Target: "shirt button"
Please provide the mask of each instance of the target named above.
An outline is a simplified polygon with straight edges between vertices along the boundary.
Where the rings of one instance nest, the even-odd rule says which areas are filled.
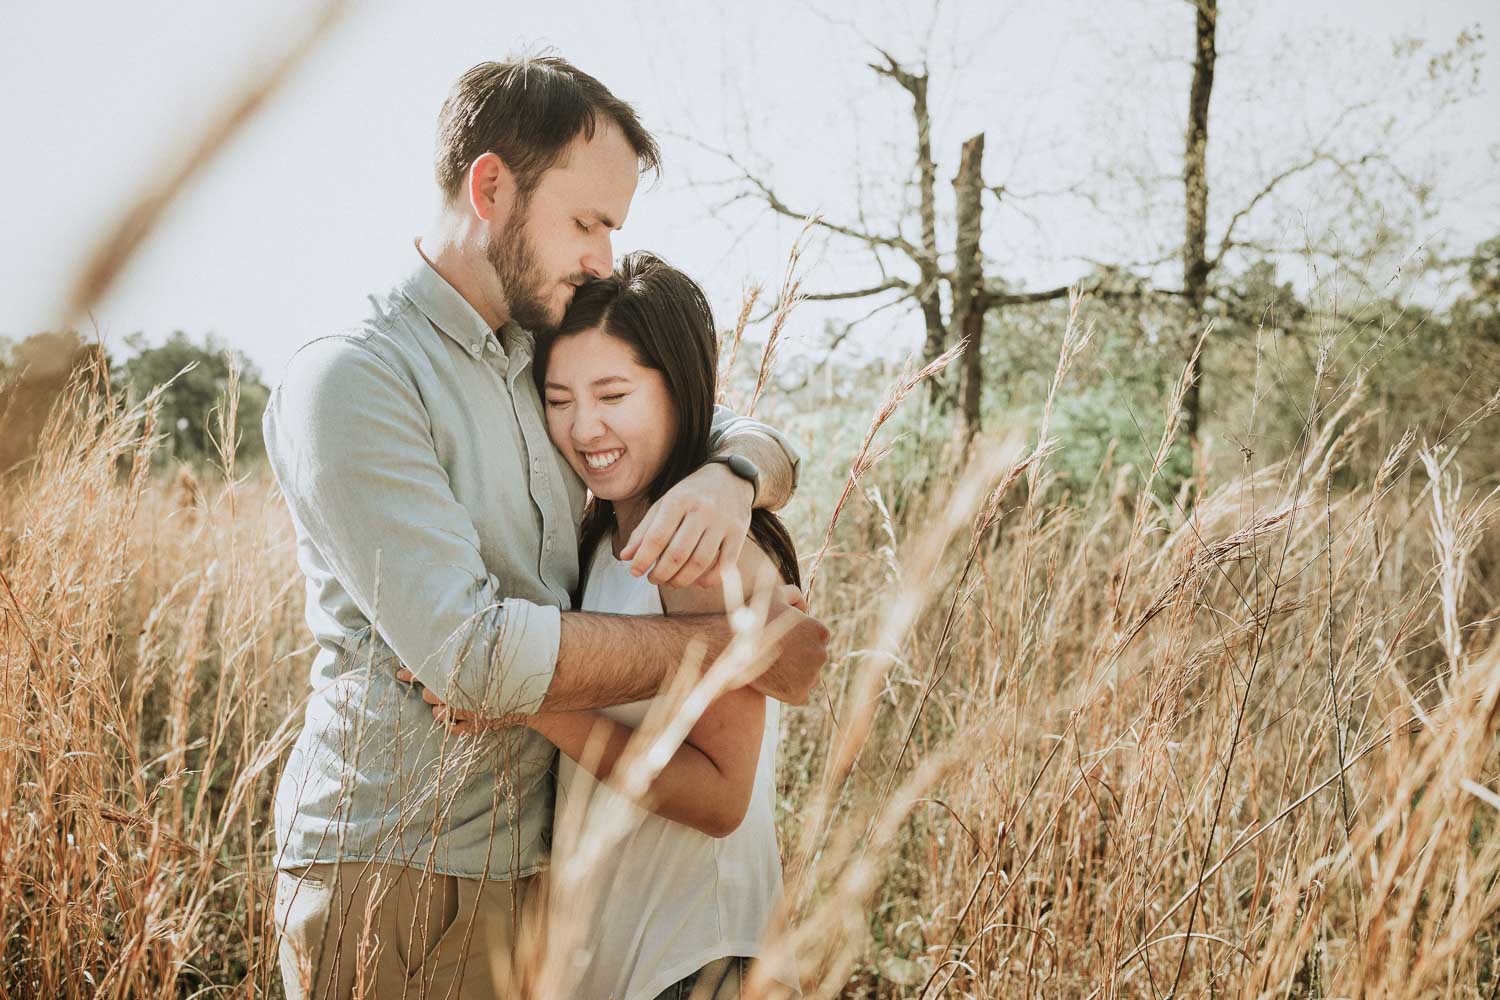
[[[485,345],[485,349],[491,352],[497,351],[497,345],[492,341],[486,341]]]
[[[477,342],[472,342],[469,347],[470,353],[477,356],[481,350],[481,345]]]

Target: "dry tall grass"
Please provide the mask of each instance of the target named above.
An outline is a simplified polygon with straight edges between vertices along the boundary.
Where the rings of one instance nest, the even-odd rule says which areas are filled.
[[[1049,478],[1046,416],[1029,437],[1043,446],[984,441],[955,485],[955,451],[884,467],[869,434],[847,480],[802,498],[820,517],[793,516],[805,553],[820,552],[814,609],[833,625],[835,665],[811,708],[787,714],[781,775],[791,934],[810,994],[822,996],[1491,996],[1500,988],[1499,651],[1490,646],[1496,495],[1464,488],[1451,451],[1402,438],[1367,481],[1354,481],[1345,458],[1370,433],[1358,383],[1311,399],[1305,437],[1292,456],[1198,488],[1188,512],[1153,500],[1153,472],[1103,469],[1085,495],[1065,498]],[[62,405],[33,466],[8,478],[0,504],[0,784],[0,997],[279,995],[270,913],[270,789],[299,715],[308,659],[289,523],[265,476],[237,477],[231,447],[220,479],[150,475],[151,401],[124,413],[83,379]],[[1085,339],[1073,324],[1053,392]],[[233,441],[231,405],[220,436]]]
[[[1500,836],[1496,835],[1500,649],[1493,647],[1494,495],[1464,489],[1450,449],[1396,440],[1376,473],[1359,477],[1344,466],[1352,447],[1373,435],[1357,386],[1334,391],[1318,373],[1303,438],[1291,457],[1194,484],[1191,508],[1156,503],[1151,471],[1102,469],[1084,496],[1061,499],[1045,448],[981,440],[971,476],[949,483],[960,456],[936,449],[886,469],[874,433],[852,457],[848,479],[804,488],[804,517],[792,516],[804,552],[818,552],[816,611],[833,625],[835,665],[812,708],[787,715],[781,775],[792,938],[813,996],[1493,996],[1500,992]],[[0,997],[166,997],[278,995],[270,918],[270,788],[297,721],[309,660],[287,515],[265,475],[236,478],[232,446],[224,450],[225,478],[164,480],[149,473],[155,433],[151,403],[123,412],[85,380],[61,404],[34,463],[0,484]],[[113,281],[169,203],[318,40],[342,6],[335,1],[225,105],[225,118],[142,193],[83,266],[64,312],[80,317]],[[1074,326],[1054,383],[1084,340]],[[1448,434],[1455,441],[1482,424],[1483,412]],[[1046,415],[1027,440],[1046,442]],[[232,404],[220,440],[233,441]]]

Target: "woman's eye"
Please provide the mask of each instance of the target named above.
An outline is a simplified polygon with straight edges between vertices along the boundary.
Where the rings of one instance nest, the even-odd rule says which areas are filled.
[[[589,232],[591,227],[587,224],[580,220],[575,219],[575,223],[580,230],[585,233]]]
[[[546,402],[547,407],[555,409],[560,408],[569,404],[570,400],[554,399],[548,399]]]
[[[624,399],[627,394],[623,393],[617,393],[600,397],[603,402],[616,402]]]

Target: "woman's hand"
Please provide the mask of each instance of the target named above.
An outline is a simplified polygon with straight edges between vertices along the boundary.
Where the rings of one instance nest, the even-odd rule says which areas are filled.
[[[620,557],[631,562],[631,572],[638,577],[649,572],[649,581],[659,586],[677,587],[718,585],[722,568],[737,565],[748,533],[755,491],[750,483],[734,474],[723,463],[710,463],[689,474],[652,505],[623,548]]]
[[[519,714],[498,718],[481,717],[471,712],[451,708],[427,687],[421,686],[421,697],[430,707],[435,721],[455,735],[472,735],[482,732],[525,726],[529,716]],[[403,667],[396,672],[396,680],[409,684],[418,684],[414,675],[410,670]]]

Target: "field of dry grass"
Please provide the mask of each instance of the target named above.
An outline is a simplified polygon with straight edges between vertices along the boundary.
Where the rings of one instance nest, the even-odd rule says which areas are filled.
[[[929,413],[916,375],[860,402],[853,440],[809,439],[810,474],[789,514],[817,614],[833,628],[832,663],[810,706],[783,715],[779,813],[791,932],[809,997],[1496,997],[1500,992],[1500,548],[1494,468],[1461,469],[1462,441],[1492,431],[1500,395],[1432,440],[1400,434],[1402,413],[1381,413],[1353,373],[1326,369],[1327,345],[1301,399],[1302,435],[1273,454],[1201,463],[1196,481],[1166,484],[1174,405],[1153,466],[1102,464],[1087,482],[1058,476],[1050,416],[1088,339],[1074,308],[1055,381],[1035,423],[961,448]],[[108,395],[107,379],[83,376],[58,403],[34,459],[0,475],[0,998],[281,996],[272,919],[271,791],[300,721],[311,654],[288,514],[263,468],[240,468],[227,445],[218,469],[163,473],[151,459],[160,437],[151,400],[126,408]],[[146,185],[77,271],[59,329],[75,326],[113,285],[173,202],[318,43],[347,5],[330,0],[226,103],[216,123]],[[862,427],[899,407],[905,445]],[[0,445],[38,411],[0,407]],[[232,391],[217,436],[235,440]]]
[[[809,996],[1493,996],[1500,987],[1500,648],[1493,648],[1497,497],[1466,486],[1449,441],[1375,441],[1358,384],[1317,377],[1302,438],[1285,459],[1188,485],[1191,504],[1160,503],[1152,469],[1100,468],[1092,484],[1065,494],[1049,469],[1048,403],[1037,427],[977,444],[966,461],[955,444],[884,453],[882,433],[857,453],[813,455],[830,473],[807,482],[789,517],[812,580],[813,610],[832,625],[834,662],[811,706],[784,715],[779,811],[795,945]],[[310,661],[289,523],[273,485],[261,470],[169,477],[150,471],[155,429],[150,401],[127,412],[83,386],[64,402],[34,464],[6,478],[0,507],[0,997],[280,995],[270,914],[270,792],[297,725]],[[1070,324],[1054,394],[1086,338]],[[1365,473],[1348,462],[1356,447],[1386,455]],[[1482,425],[1482,410],[1449,434]]]

